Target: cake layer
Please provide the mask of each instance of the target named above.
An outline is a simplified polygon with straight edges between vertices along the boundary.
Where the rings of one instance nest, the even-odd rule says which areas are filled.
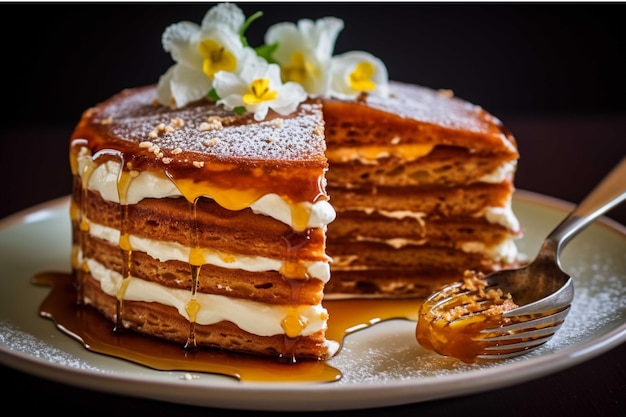
[[[425,298],[443,286],[458,280],[458,272],[442,270],[432,271],[421,271],[417,273],[401,268],[380,269],[344,270],[340,269],[333,270],[333,279],[327,285],[325,299],[330,300],[348,298]]]
[[[299,167],[311,169],[326,166],[324,134],[321,105],[315,102],[304,103],[293,113],[287,116],[281,116],[271,111],[263,121],[255,121],[251,114],[236,115],[233,111],[228,111],[209,100],[200,100],[182,108],[174,108],[158,105],[155,85],[125,90],[95,107],[87,110],[75,130],[73,138],[90,138],[90,148],[98,150],[112,147],[132,151],[131,159],[137,161],[136,169],[157,171],[158,165],[163,170],[168,167],[168,156],[181,168],[189,168],[188,174],[196,172],[194,162],[216,163],[221,171],[226,165],[231,167],[220,175],[220,180],[231,183],[242,178],[236,173],[249,170],[260,163],[272,160],[275,171],[268,170],[266,178],[256,178],[261,182],[256,186],[267,185],[272,191],[277,189],[268,182],[270,175],[288,167],[297,176]],[[147,141],[151,142],[155,147],[145,147],[143,152],[137,152],[137,146]],[[159,157],[156,146],[163,155]],[[305,177],[309,178],[310,170]]]
[[[296,202],[291,200],[286,196],[273,193],[257,196],[257,191],[250,191],[254,185],[241,183],[249,189],[228,189],[220,190],[219,187],[202,185],[203,181],[198,182],[181,179],[175,180],[168,176],[171,171],[126,171],[122,169],[123,155],[119,155],[114,148],[100,154],[93,155],[82,139],[74,141],[71,148],[73,170],[76,174],[74,188],[85,185],[86,189],[97,192],[106,200],[114,203],[135,204],[147,198],[159,199],[170,197],[186,197],[187,201],[195,201],[202,197],[210,198],[217,195],[222,204],[227,203],[226,208],[237,211],[249,208],[255,213],[266,215],[300,231],[309,228],[323,227],[334,219],[335,213],[322,192],[325,182],[320,178],[316,178],[317,173],[313,171],[313,178],[320,183],[310,181],[298,184],[299,188],[312,188],[311,193],[317,192],[313,200]],[[292,183],[297,184],[295,177]],[[190,187],[193,191],[185,190]],[[125,187],[120,189],[124,182]],[[254,196],[258,197],[255,201]]]
[[[334,241],[347,241],[374,240],[384,242],[393,247],[399,247],[409,244],[442,247],[450,247],[460,249],[467,245],[479,242],[484,248],[491,248],[511,239],[512,235],[511,229],[496,223],[491,223],[483,218],[469,218],[465,217],[447,218],[440,217],[432,218],[426,213],[400,212],[392,212],[350,210],[340,213],[337,221],[328,226]]]
[[[124,222],[122,226],[122,211],[119,204],[110,202],[101,198],[98,193],[89,192],[83,207],[83,215],[91,222],[114,229],[123,230],[130,235],[147,238],[156,241],[177,243],[188,248],[195,247],[210,249],[225,256],[229,254],[270,258],[278,260],[286,260],[296,257],[303,262],[328,262],[329,258],[324,252],[325,236],[320,228],[308,229],[300,234],[293,232],[292,228],[270,217],[255,214],[249,209],[234,211],[224,209],[212,200],[203,197],[197,201],[194,215],[189,211],[193,208],[184,198],[144,199],[136,204],[128,205],[124,211]],[[191,234],[194,229],[197,233]]]
[[[369,149],[365,151],[360,147],[340,150],[332,149],[328,151],[330,167],[327,177],[329,186],[357,187],[374,186],[450,186],[480,182],[497,183],[511,179],[515,170],[516,161],[505,158],[495,158],[490,155],[478,154],[469,149],[436,145],[425,149],[428,153],[413,160],[410,155],[394,154],[395,146],[379,147],[375,153],[364,155]]]
[[[287,279],[277,270],[262,270],[263,263],[261,259],[249,263],[255,270],[248,270],[232,267],[238,265],[227,265],[228,267],[209,264],[202,265],[197,272],[196,292],[202,294],[212,294],[272,304],[316,305],[322,302],[324,281],[319,279]],[[192,268],[188,261],[175,259],[158,259],[144,252],[133,250],[131,258],[131,271],[133,276],[173,289],[192,291],[193,279]],[[118,246],[104,240],[87,235],[83,242],[83,258],[96,261],[107,269],[123,275],[125,261],[122,252]]]
[[[510,264],[515,262],[515,257],[510,255],[512,251],[516,256],[516,251],[506,249],[510,243],[504,243],[504,247],[500,250],[486,253],[484,250],[470,251],[448,247],[441,247],[417,245],[407,245],[397,248],[393,247],[382,242],[368,241],[339,242],[332,240],[328,246],[328,251],[333,257],[334,261],[331,269],[332,273],[340,269],[405,269],[413,272],[418,279],[422,273],[427,274],[439,271],[462,271],[466,269],[473,269],[479,271],[492,271],[500,268],[501,263]],[[492,254],[498,252],[498,257]]]
[[[280,320],[290,313],[286,307],[274,314],[264,304],[259,306],[231,303],[226,297],[211,298],[213,308],[223,300],[224,308],[220,311],[213,311],[209,320],[204,323],[199,320],[193,327],[194,338],[197,345],[273,357],[326,359],[332,356],[338,349],[338,343],[324,339],[324,326],[315,331],[315,325],[322,326],[326,323],[326,311],[322,309],[315,309],[310,318],[321,317],[309,326],[307,333],[291,338],[286,337],[281,330],[272,334],[272,328],[280,327]],[[172,341],[183,345],[189,340],[191,329],[189,320],[181,313],[180,309],[165,302],[148,302],[149,292],[143,289],[136,290],[140,300],[126,299],[120,304],[123,327],[148,335]],[[117,315],[117,298],[102,291],[100,283],[90,275],[85,273],[82,279],[86,303],[95,307],[109,319],[115,322]],[[267,323],[267,334],[259,334],[244,330],[242,328],[258,329],[263,323]],[[185,291],[178,304],[183,304],[189,300],[189,292]]]
[[[354,188],[347,189],[329,186],[328,190],[332,197],[332,202],[337,212],[353,210],[393,212],[392,211],[420,213],[427,213],[431,218],[442,217],[483,217],[495,208],[501,208],[505,215],[510,212],[510,202],[514,188],[510,182],[496,184],[478,183],[463,187],[388,187]],[[518,224],[514,216],[504,216],[502,222]]]

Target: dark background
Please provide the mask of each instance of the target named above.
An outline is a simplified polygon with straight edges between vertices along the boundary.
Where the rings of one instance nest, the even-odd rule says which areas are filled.
[[[253,46],[261,45],[266,28],[277,22],[328,16],[342,17],[346,26],[337,39],[335,53],[362,48],[381,58],[387,65],[391,79],[451,90],[458,96],[483,107],[501,119],[516,136],[522,156],[516,181],[517,187],[576,202],[601,178],[598,165],[608,170],[624,154],[626,105],[625,5],[618,3],[381,3],[266,2],[238,4],[247,16],[262,10],[265,15],[253,23],[246,35]],[[5,187],[6,196],[18,194],[20,198],[4,197],[0,217],[70,192],[67,140],[82,111],[125,88],[155,83],[173,62],[161,46],[161,34],[168,25],[185,19],[199,23],[213,3],[27,3],[0,3],[3,81],[0,138],[3,148],[0,164],[11,179]],[[561,133],[560,123],[574,123],[584,115],[590,139],[590,143],[575,143]],[[581,160],[564,159],[562,150],[578,146],[591,147]],[[575,172],[579,180],[564,183],[555,194],[547,185],[555,176],[566,179]],[[530,175],[539,168],[545,175]]]
[[[621,4],[584,3],[472,4],[384,2],[380,3],[267,2],[263,3],[237,3],[247,16],[261,10],[265,15],[252,24],[247,34],[251,45],[258,47],[267,28],[276,22],[330,16],[342,17],[346,26],[337,39],[336,53],[357,49],[368,50],[386,63],[392,79],[454,90],[457,95],[482,106],[497,115],[624,111],[626,61],[624,20],[626,8]],[[184,20],[200,23],[205,13],[215,3],[192,3],[26,4],[2,4],[3,71],[8,71],[4,104],[10,104],[6,117],[13,122],[75,122],[82,110],[124,88],[153,83],[173,62],[161,45],[161,33],[170,24]]]

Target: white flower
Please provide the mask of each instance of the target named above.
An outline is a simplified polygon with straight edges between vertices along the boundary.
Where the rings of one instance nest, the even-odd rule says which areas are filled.
[[[278,49],[273,53],[273,57],[281,67],[281,73],[283,81],[292,81],[301,84],[311,97],[323,96],[327,93],[328,85],[328,68],[338,34],[343,28],[343,20],[332,17],[327,17],[315,21],[304,19],[300,20],[297,25],[287,22],[279,23],[270,27],[266,33],[265,40],[267,44],[278,43]]]
[[[244,29],[260,14],[255,14],[247,20],[240,8],[230,3],[219,3],[206,13],[200,25],[186,21],[171,25],[163,32],[162,41],[165,51],[169,52],[175,62],[159,79],[157,94],[159,103],[173,107],[181,107],[208,96],[213,90],[219,98],[217,104],[238,112],[242,109],[253,113],[256,120],[264,120],[270,108],[284,116],[296,110],[298,105],[309,97],[337,98],[344,100],[354,100],[364,93],[382,96],[388,96],[388,76],[386,67],[381,60],[366,52],[354,51],[338,56],[333,56],[336,38],[344,26],[343,20],[333,17],[326,17],[318,20],[302,19],[295,24],[286,22],[275,24],[268,29],[265,36],[266,45],[258,49],[258,53],[279,64],[270,63],[249,46],[243,37]]]
[[[254,118],[259,121],[265,119],[270,108],[282,115],[287,115],[295,111],[300,103],[308,98],[302,86],[293,82],[282,83],[280,76],[280,67],[275,64],[269,64],[263,59],[257,56],[251,48],[241,62],[241,71],[235,72],[229,72],[221,71],[215,74],[214,87],[220,98],[217,103],[230,111],[243,106],[247,111],[254,113]]]
[[[338,99],[349,100],[357,98],[362,93],[367,93],[384,97],[388,96],[388,73],[386,67],[382,61],[368,52],[358,51],[351,51],[332,58],[330,68],[330,77],[331,79],[329,95]]]
[[[180,22],[167,27],[162,36],[162,43],[165,51],[171,53],[172,59],[176,62],[159,80],[157,92],[158,99],[162,104],[180,108],[190,102],[198,100],[206,96],[213,87],[214,74],[220,71],[236,71],[245,50],[239,32],[246,18],[240,8],[230,3],[221,3],[210,9],[204,17],[200,26],[191,22]]]

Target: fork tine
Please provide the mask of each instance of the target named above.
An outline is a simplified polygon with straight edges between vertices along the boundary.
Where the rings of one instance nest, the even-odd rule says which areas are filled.
[[[516,350],[525,350],[542,345],[552,338],[553,333],[543,337],[539,337],[535,339],[525,340],[521,340],[520,342],[486,346],[484,348],[485,353],[496,352],[508,352]]]
[[[433,298],[430,302],[435,304],[429,305],[432,310],[438,309],[453,301],[455,301],[460,297],[464,296],[468,293],[466,292],[463,292],[459,293],[455,293],[445,297],[446,298],[437,299],[436,302]]]
[[[525,329],[546,327],[552,324],[560,324],[564,321],[570,310],[570,305],[562,310],[552,314],[534,319],[523,321],[508,325],[496,328],[483,329],[480,333],[495,333],[500,334],[523,331]]]
[[[477,340],[490,342],[495,341],[503,341],[525,339],[530,338],[535,339],[540,337],[549,336],[553,335],[561,326],[562,322],[554,326],[546,327],[539,329],[517,333],[509,334],[505,334],[498,336],[489,337],[478,339]]]
[[[448,302],[456,297],[463,296],[470,292],[466,290],[463,291],[458,289],[463,283],[455,283],[454,285],[450,285],[444,290],[434,293],[425,300],[424,303],[433,304],[431,308],[436,308],[439,306]]]
[[[570,305],[567,308],[550,315],[509,325],[505,325],[501,327],[481,330],[481,333],[490,333],[493,335],[483,338],[474,339],[479,343],[487,345],[482,348],[483,352],[476,357],[478,358],[491,360],[496,359],[503,359],[515,357],[523,354],[544,344],[553,337],[562,325],[570,309]]]
[[[523,345],[519,343],[518,347],[511,351],[511,349],[506,347],[511,345],[497,346],[493,346],[485,349],[485,351],[481,354],[477,355],[477,358],[489,360],[498,360],[516,357],[525,354],[534,349],[539,347],[547,342],[550,338],[549,336],[548,338],[542,339],[535,341],[536,343],[527,342]]]

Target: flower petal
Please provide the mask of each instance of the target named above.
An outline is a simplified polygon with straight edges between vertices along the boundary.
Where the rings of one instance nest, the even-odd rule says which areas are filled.
[[[238,74],[221,71],[215,74],[215,76],[213,85],[217,93],[220,98],[217,103],[219,105],[224,105],[228,110],[232,110],[237,107],[244,106],[243,97],[248,91],[248,86],[241,78]]]
[[[172,69],[172,75],[170,81],[170,85],[171,95],[177,107],[181,107],[191,102],[199,100],[205,97],[212,88],[212,81],[201,72],[201,71],[180,65],[175,65]]]
[[[332,17],[327,17],[315,21],[308,19],[300,19],[297,25],[290,23],[280,23],[272,26],[268,29],[265,39],[267,44],[278,43],[278,47],[273,56],[282,67],[282,78],[285,82],[291,81],[300,83],[311,97],[323,96],[327,94],[328,88],[328,68],[338,34],[343,28],[343,20]]]
[[[189,47],[192,41],[200,31],[200,27],[196,24],[191,22],[181,22],[168,26],[165,30],[162,36],[162,44],[165,51],[170,53],[174,61],[178,62],[182,62],[188,65],[193,66],[197,61],[199,54],[194,54],[194,50]]]
[[[220,3],[210,9],[205,15],[201,23],[202,29],[221,27],[229,30],[237,34],[245,22],[245,16],[242,10],[234,4],[230,3]]]
[[[304,18],[298,22],[298,28],[300,32],[307,41],[310,48],[315,51],[316,58],[323,61],[330,58],[333,54],[335,45],[339,32],[343,29],[344,25],[343,20],[333,17],[324,17],[313,22]]]
[[[329,94],[333,97],[346,100],[355,99],[360,94],[364,92],[384,97],[388,95],[388,73],[385,65],[380,59],[367,52],[361,51],[351,51],[332,58],[330,68],[330,75],[331,81]],[[361,79],[360,83],[355,81],[355,77],[363,76],[367,75],[370,82],[373,88],[359,88],[370,84]],[[358,73],[363,72],[361,69],[369,67],[373,69],[372,74]]]
[[[171,88],[171,82],[173,75],[175,65],[169,68],[159,79],[157,87],[157,98],[160,103],[174,108],[177,106],[172,95]]]
[[[273,110],[282,115],[287,115],[295,111],[301,102],[305,101],[307,98],[306,92],[300,84],[289,82],[281,87],[275,100],[268,103]]]

